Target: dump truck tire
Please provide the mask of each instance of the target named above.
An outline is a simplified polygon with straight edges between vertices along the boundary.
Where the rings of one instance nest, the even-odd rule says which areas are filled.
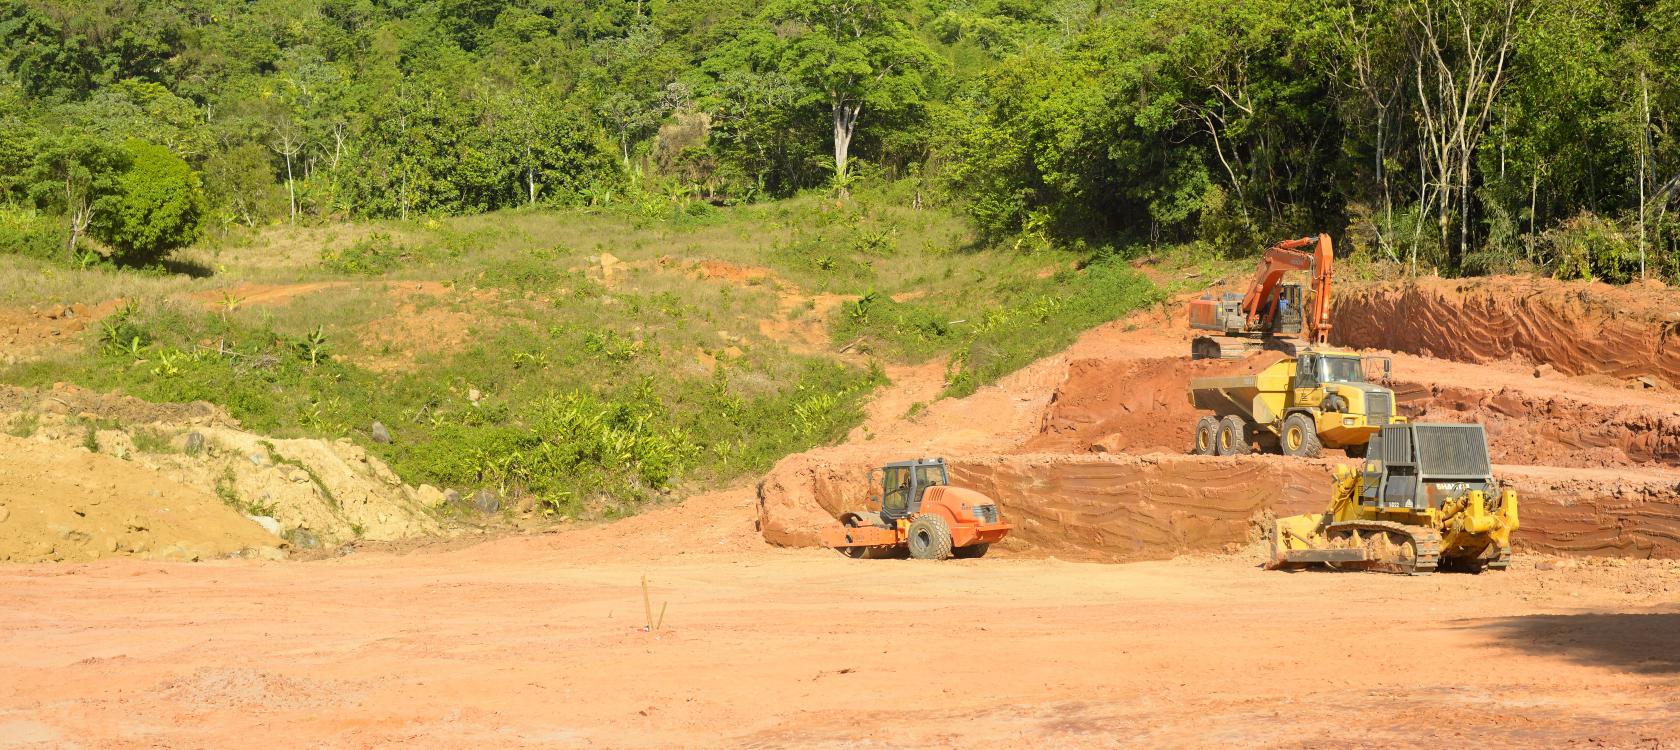
[[[1193,437],[1192,453],[1196,455],[1215,455],[1215,447],[1218,435],[1219,421],[1217,417],[1211,416],[1202,416],[1197,422]]]
[[[1244,455],[1250,452],[1245,421],[1240,416],[1230,415],[1219,421],[1216,443],[1217,454],[1222,456],[1235,455]]]
[[[1297,412],[1290,415],[1285,419],[1280,438],[1280,446],[1283,453],[1290,456],[1312,458],[1320,457],[1322,444],[1316,431],[1316,426],[1309,413]]]
[[[954,548],[952,552],[953,557],[959,559],[971,559],[983,557],[987,552],[990,545],[986,543],[980,543],[967,546]]]
[[[939,515],[925,514],[917,517],[910,524],[907,530],[909,554],[913,559],[942,560],[952,557],[952,540],[947,522]]]

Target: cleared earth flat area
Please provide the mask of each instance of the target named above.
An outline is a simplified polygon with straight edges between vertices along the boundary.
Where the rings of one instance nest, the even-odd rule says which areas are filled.
[[[730,519],[746,497],[702,498],[628,522],[439,552],[368,552],[313,563],[246,561],[187,564],[121,559],[71,565],[12,566],[0,570],[0,747],[280,747],[1046,747],[1673,747],[1680,741],[1680,568],[1667,561],[1521,561],[1508,572],[1411,578],[1376,574],[1263,571],[1249,554],[1118,565],[1003,558],[940,563],[847,560],[826,551],[768,548]],[[671,539],[636,526],[678,530]],[[648,610],[664,624],[646,633]]]

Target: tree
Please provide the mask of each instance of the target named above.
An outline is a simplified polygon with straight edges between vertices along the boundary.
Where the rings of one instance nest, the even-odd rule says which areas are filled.
[[[122,191],[118,177],[133,159],[129,152],[104,140],[78,133],[38,139],[34,159],[26,178],[31,196],[43,207],[64,213],[70,232],[66,253],[73,253],[80,238],[90,227],[96,214],[102,212]]]
[[[1490,122],[1501,90],[1509,81],[1511,58],[1521,23],[1534,15],[1525,0],[1412,0],[1406,10],[1417,36],[1413,48],[1422,163],[1431,182],[1421,201],[1436,206],[1441,245],[1450,248],[1451,220],[1456,214],[1459,221],[1458,252],[1449,258],[1454,262],[1470,249],[1469,218],[1473,158]]]
[[[832,121],[835,184],[845,193],[851,146],[864,112],[919,106],[927,96],[926,75],[937,67],[937,58],[904,23],[907,5],[899,0],[777,0],[767,7],[762,18],[765,25],[755,42],[765,48],[767,63],[804,85],[809,95],[825,103]]]
[[[191,243],[197,239],[206,209],[206,202],[199,177],[183,160],[164,147],[138,141],[129,141],[124,148],[129,154],[128,167],[117,178],[117,193],[103,201],[94,217],[93,230],[100,239],[113,247],[120,262],[139,265],[159,260],[171,250]]]
[[[259,144],[248,142],[214,152],[205,164],[205,185],[208,195],[214,198],[225,221],[237,221],[253,228],[258,220],[267,219],[269,205],[275,192],[274,169],[268,149]]]

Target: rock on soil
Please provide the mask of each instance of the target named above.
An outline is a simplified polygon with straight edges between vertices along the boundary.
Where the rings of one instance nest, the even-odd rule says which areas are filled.
[[[235,556],[280,557],[284,543],[210,494],[113,457],[0,435],[0,453],[5,454],[6,470],[0,473],[0,506],[6,510],[0,524],[0,562],[85,561],[120,555],[173,560],[193,560]]]

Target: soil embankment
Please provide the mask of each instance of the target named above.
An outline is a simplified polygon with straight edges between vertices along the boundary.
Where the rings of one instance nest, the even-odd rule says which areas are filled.
[[[349,440],[273,439],[240,429],[237,421],[209,403],[160,404],[64,386],[45,391],[0,386],[0,426],[27,437],[10,439],[47,465],[69,466],[55,475],[43,469],[54,508],[100,508],[112,484],[142,486],[146,477],[172,488],[148,497],[168,519],[183,520],[183,512],[206,512],[204,519],[169,529],[161,543],[204,552],[199,557],[221,556],[229,551],[216,530],[227,515],[265,535],[267,545],[292,551],[328,549],[362,540],[388,542],[449,535],[437,512],[446,498],[440,489],[407,487],[383,462]],[[148,552],[125,545],[108,546],[102,515],[70,512],[43,520],[66,539],[92,539],[91,546],[44,551],[0,533],[0,559],[73,560]],[[181,491],[210,503],[170,506],[159,500]],[[105,479],[102,467],[120,469],[120,478]]]
[[[770,543],[807,547],[839,511],[864,507],[868,468],[914,455],[943,455],[952,462],[952,479],[992,495],[1018,529],[999,549],[1007,553],[1104,560],[1160,559],[1189,552],[1217,552],[1252,541],[1270,516],[1316,510],[1325,502],[1329,464],[1346,459],[1336,450],[1315,462],[1264,456],[1214,458],[1185,455],[1198,416],[1184,395],[1189,378],[1255,372],[1279,356],[1268,352],[1237,361],[1188,360],[1188,332],[1155,311],[1093,331],[1068,351],[1034,364],[1031,381],[1001,382],[997,389],[1018,393],[1017,407],[1035,411],[1037,428],[1024,436],[994,429],[984,440],[944,441],[939,436],[985,432],[986,412],[953,404],[903,428],[923,437],[823,448],[782,461],[760,484],[760,530]],[[1370,319],[1341,308],[1338,335],[1379,351],[1422,353],[1395,355],[1395,387],[1401,412],[1417,421],[1480,422],[1486,426],[1497,477],[1521,496],[1522,524],[1515,543],[1528,552],[1680,558],[1680,404],[1666,378],[1673,326],[1657,310],[1601,285],[1494,279],[1457,286],[1439,280],[1405,288],[1380,286],[1348,292],[1342,305],[1370,304]],[[1632,354],[1599,362],[1596,348],[1610,341]],[[1474,320],[1492,320],[1477,340],[1465,328]]]
[[[89,452],[68,453],[50,445],[0,434],[0,452],[5,455],[5,471],[0,473],[0,562],[85,561],[116,555],[175,560],[193,560],[232,556],[283,557],[283,541],[206,492],[173,481],[119,459]]]
[[[1644,377],[1680,387],[1680,292],[1655,284],[1622,288],[1596,283],[1565,283],[1529,277],[1505,276],[1465,280],[1425,279],[1340,290],[1332,308],[1332,341],[1341,345],[1413,353],[1458,362],[1485,363],[1507,360],[1549,365],[1567,375],[1600,375],[1627,380]]]

